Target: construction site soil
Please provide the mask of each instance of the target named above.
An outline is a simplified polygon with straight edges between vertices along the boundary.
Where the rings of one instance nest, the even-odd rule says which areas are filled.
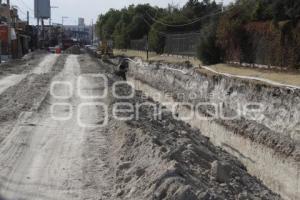
[[[113,193],[112,199],[166,199],[170,200],[223,199],[282,199],[272,192],[266,187],[256,178],[248,174],[247,169],[234,157],[212,144],[207,137],[203,136],[200,131],[181,121],[175,120],[171,112],[163,111],[161,119],[154,119],[155,114],[153,104],[156,104],[158,108],[161,105],[150,98],[145,98],[145,94],[140,91],[135,91],[133,99],[116,99],[112,97],[109,110],[112,112],[112,107],[118,103],[132,105],[136,109],[131,113],[139,113],[139,117],[132,120],[122,121],[110,119],[105,132],[111,143],[110,148],[107,152],[111,159],[109,164],[113,167],[114,181]],[[122,85],[117,90],[118,96],[128,96],[131,92],[131,86]],[[102,67],[106,66],[109,74],[117,74],[115,70],[119,70],[109,62],[105,63],[101,62]],[[129,116],[121,112],[119,117],[127,117]],[[109,82],[113,83],[117,80],[113,79]]]
[[[103,62],[86,54],[79,55],[51,55],[43,56],[44,64],[40,65],[36,59],[30,59],[25,62],[37,62],[35,66],[29,69],[24,79],[5,90],[0,96],[0,183],[0,194],[5,199],[70,199],[141,200],[220,200],[224,199],[245,200],[251,199],[256,200],[280,200],[280,196],[274,193],[256,178],[248,173],[246,167],[235,157],[212,144],[209,138],[202,135],[201,130],[195,129],[183,121],[179,121],[165,108],[161,113],[161,118],[153,118],[154,109],[151,105],[163,106],[149,97],[145,97],[143,92],[136,90],[130,98],[121,98],[132,93],[130,85],[123,81],[123,77],[117,76],[119,69],[108,63]],[[87,127],[83,128],[78,125],[76,115],[67,121],[54,121],[48,110],[54,105],[63,102],[54,98],[49,92],[51,83],[58,81],[71,83],[74,89],[91,94],[99,94],[107,86],[90,78],[103,74],[108,80],[108,96],[88,101],[74,94],[65,101],[77,115],[77,107],[82,104],[89,104],[83,111],[83,119],[95,126],[91,128]],[[128,113],[121,112],[116,114],[114,110],[116,105],[133,105],[133,113],[139,113],[138,117],[121,121],[119,117],[128,117]],[[100,102],[108,107],[108,115],[103,114],[103,109],[99,106]],[[107,116],[107,126],[96,126],[103,121]],[[67,91],[61,87],[56,90],[66,95]],[[66,114],[68,109],[60,109],[60,114]],[[81,87],[77,81],[79,77],[83,79]],[[20,64],[13,64],[18,68]]]

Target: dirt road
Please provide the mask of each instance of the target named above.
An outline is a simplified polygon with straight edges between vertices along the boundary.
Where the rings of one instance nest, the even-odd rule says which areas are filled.
[[[63,71],[56,76],[53,80],[52,90],[47,97],[47,105],[42,106],[41,112],[27,112],[20,118],[17,124],[9,135],[3,142],[0,148],[0,164],[1,168],[0,172],[2,179],[2,186],[0,192],[5,199],[83,199],[83,171],[82,173],[83,163],[82,156],[85,137],[89,132],[89,128],[85,128],[84,123],[89,126],[96,125],[98,117],[96,105],[88,105],[87,103],[92,102],[79,97],[78,93],[88,95],[95,93],[97,89],[87,77],[82,77],[81,83],[79,88],[77,88],[77,82],[80,75],[80,66],[77,60],[77,56],[69,56],[66,61]],[[87,110],[81,113],[77,113],[80,105],[85,105]],[[50,69],[39,68],[35,73],[46,73]],[[77,117],[84,119],[80,127]],[[59,99],[64,97],[64,101]],[[61,119],[66,117],[67,120]]]
[[[24,78],[30,74],[44,74],[50,71],[53,66],[55,63],[58,57],[58,55],[52,54],[45,56],[37,66],[30,70],[30,71],[18,74],[13,73],[2,77],[0,77],[0,94],[1,94],[9,88],[20,83]],[[20,72],[21,70],[22,69],[17,70]],[[30,65],[29,63],[26,65]]]
[[[14,74],[15,75],[10,75],[5,77],[1,79],[0,80],[0,94],[1,94],[10,87],[11,87],[17,84],[26,77],[26,74],[22,74],[18,75]]]
[[[142,93],[137,91],[131,99],[112,96],[112,84],[123,79],[110,72],[113,68],[108,64],[101,63],[87,55],[83,55],[73,55],[49,56],[20,82],[4,91],[0,96],[0,109],[4,114],[0,114],[0,134],[3,139],[0,145],[0,196],[6,200],[58,200],[89,199],[93,200],[106,199],[112,200],[119,199],[168,199],[189,200],[204,199],[280,199],[256,179],[250,176],[242,165],[233,157],[212,145],[207,138],[201,136],[200,132],[192,129],[186,124],[172,119],[171,114],[163,111],[163,119],[152,119],[150,114],[154,111],[148,107],[143,107],[140,111],[139,119],[125,120],[117,120],[111,113],[114,106],[119,103],[132,104],[156,103],[151,100],[143,97]],[[115,91],[121,96],[128,95],[130,89],[124,84]],[[213,170],[224,168],[227,174],[219,174]]]

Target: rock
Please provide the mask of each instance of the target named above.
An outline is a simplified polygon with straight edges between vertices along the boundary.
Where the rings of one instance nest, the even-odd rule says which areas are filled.
[[[193,145],[192,144],[188,144],[187,146],[187,150],[188,149],[192,150],[193,149]]]
[[[189,186],[184,186],[186,187],[182,187],[177,190],[174,196],[174,200],[198,200],[197,196],[196,196],[192,190],[193,189]]]
[[[128,170],[131,166],[131,162],[124,162],[120,164],[119,164],[116,170],[116,176],[120,176],[120,174],[121,174],[123,170]]]
[[[118,198],[119,197],[123,195],[124,194],[124,190],[118,190],[117,193]]]
[[[139,168],[138,168],[135,173],[136,176],[139,177],[140,177],[145,174],[145,169]]]
[[[220,184],[221,187],[226,187],[228,185],[225,183]]]
[[[187,131],[183,130],[182,131],[181,129],[180,134],[185,135],[189,134],[188,133]]]
[[[219,196],[213,191],[208,190],[204,192],[198,194],[198,199],[201,200],[221,200],[226,199]]]
[[[206,192],[203,192],[199,194],[198,195],[198,199],[203,200],[211,199],[210,198],[211,196],[209,192],[208,191],[204,191]]]
[[[167,128],[171,131],[175,130],[175,127],[177,127],[173,124],[169,124]]]
[[[129,183],[130,182],[132,178],[129,176],[125,178],[124,181],[125,183]]]
[[[232,167],[226,162],[224,162],[214,161],[211,166],[211,176],[216,179],[216,181],[220,182],[221,183],[229,182],[231,177]]]
[[[118,171],[119,170],[129,169],[131,165],[131,162],[125,162],[121,163],[118,167]]]

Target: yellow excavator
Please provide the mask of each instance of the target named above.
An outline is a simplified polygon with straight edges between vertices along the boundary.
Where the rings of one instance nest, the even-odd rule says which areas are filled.
[[[102,40],[99,44],[97,54],[99,57],[103,59],[109,57],[107,58],[113,57],[113,50],[109,44],[106,40]]]

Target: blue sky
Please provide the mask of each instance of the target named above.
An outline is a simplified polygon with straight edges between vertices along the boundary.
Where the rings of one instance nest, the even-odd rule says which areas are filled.
[[[111,8],[119,9],[131,4],[135,4],[148,3],[152,5],[157,5],[163,7],[167,7],[168,4],[183,5],[188,1],[186,0],[51,0],[51,5],[60,7],[52,10],[52,21],[55,23],[61,23],[62,16],[66,16],[69,18],[64,20],[66,24],[77,24],[78,17],[82,17],[85,18],[85,24],[91,24],[92,20],[96,21],[99,14],[104,13]],[[23,19],[27,18],[25,14],[27,10],[31,12],[30,15],[31,16],[30,21],[32,22],[36,20],[32,18],[34,17],[33,8],[33,4],[34,0],[11,0],[11,4],[19,7],[20,11],[19,15]],[[225,5],[233,0],[224,0]],[[221,0],[216,0],[217,2],[221,2]]]

